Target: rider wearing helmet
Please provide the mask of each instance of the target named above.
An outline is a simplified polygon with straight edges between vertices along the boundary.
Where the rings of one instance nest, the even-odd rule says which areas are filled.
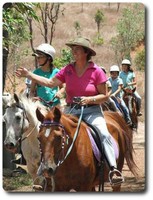
[[[49,79],[55,76],[55,74],[60,70],[56,68],[55,68],[53,64],[53,62],[55,55],[56,51],[55,51],[54,47],[49,44],[45,43],[44,43],[40,45],[35,49],[35,53],[31,55],[36,56],[36,60],[38,64],[38,68],[33,71],[34,74],[45,77]],[[33,81],[32,80],[30,95],[30,97],[37,97],[34,99],[42,99],[47,102],[50,101],[52,101],[54,99],[52,106],[54,106],[60,103],[59,97],[60,98],[61,96],[61,92],[62,94],[64,90],[61,86],[61,91],[58,91],[58,87],[51,88],[37,84]],[[54,98],[55,96],[58,98]]]
[[[114,101],[110,96],[112,92],[112,86],[110,81],[108,79],[106,83],[106,84],[108,92],[108,100],[105,102],[104,103],[108,104],[112,111],[116,112],[120,112]],[[104,73],[106,74],[106,69],[102,66],[100,66]]]
[[[134,72],[132,68],[131,69],[131,64],[130,60],[126,59],[124,59],[121,64],[122,64],[122,71],[121,71],[119,76],[123,81],[123,86],[124,88],[128,88],[133,89],[135,86],[136,88],[136,77]],[[141,110],[140,112],[141,108],[141,98],[137,91],[135,90],[134,94],[137,101],[137,115],[140,116],[142,115]]]
[[[129,111],[123,99],[122,98],[122,92],[121,94],[122,90],[123,82],[121,78],[119,78],[119,71],[120,71],[118,66],[116,65],[112,65],[110,68],[110,76],[108,80],[111,82],[112,88],[111,98],[114,100],[118,107],[120,105],[123,111],[125,117],[125,121],[126,121],[128,125],[132,125],[131,119],[129,113]]]

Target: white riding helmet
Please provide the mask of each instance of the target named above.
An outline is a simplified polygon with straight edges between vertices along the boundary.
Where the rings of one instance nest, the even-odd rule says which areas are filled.
[[[126,59],[125,58],[122,62],[122,66],[123,64],[127,65],[131,65],[131,64],[130,60]]]
[[[120,71],[118,66],[116,65],[112,65],[110,68],[110,72],[116,71],[119,72]]]
[[[54,48],[54,47],[49,44],[45,43],[44,43],[40,45],[35,49],[37,53],[37,51],[38,51],[48,55],[52,57],[53,60],[56,52]],[[34,54],[37,56],[36,54],[38,53]]]

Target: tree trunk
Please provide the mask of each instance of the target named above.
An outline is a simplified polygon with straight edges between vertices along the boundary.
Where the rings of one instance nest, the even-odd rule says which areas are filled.
[[[9,48],[7,44],[7,47],[4,48],[3,46],[3,90],[4,92],[5,84],[6,77],[7,65],[9,51],[8,50]],[[3,6],[3,10],[5,10],[11,7],[12,5],[12,3],[5,3]],[[8,31],[3,29],[3,38],[8,39]]]

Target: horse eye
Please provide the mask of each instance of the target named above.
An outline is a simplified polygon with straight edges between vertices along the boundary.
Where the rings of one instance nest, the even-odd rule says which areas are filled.
[[[17,116],[15,117],[17,121],[21,120],[21,116]]]

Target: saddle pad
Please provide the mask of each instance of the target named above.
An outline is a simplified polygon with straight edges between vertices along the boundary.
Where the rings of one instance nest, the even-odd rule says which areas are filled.
[[[98,147],[97,146],[97,145],[92,135],[90,130],[88,129],[87,128],[88,136],[89,136],[93,151],[94,154],[97,160],[100,162],[101,154],[101,153]],[[119,151],[117,143],[113,137],[111,135],[111,139],[112,141],[115,154],[115,158],[118,159],[119,155]]]

